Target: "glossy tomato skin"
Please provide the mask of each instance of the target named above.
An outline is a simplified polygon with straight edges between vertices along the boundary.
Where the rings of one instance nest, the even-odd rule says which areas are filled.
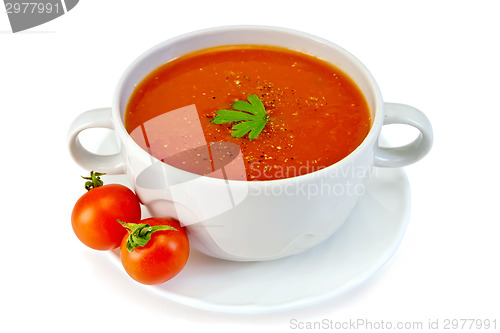
[[[148,218],[140,222],[151,226],[160,225],[169,225],[178,230],[163,230],[152,233],[151,238],[145,246],[135,248],[134,252],[129,252],[126,247],[127,241],[127,236],[124,237],[120,247],[121,260],[125,270],[131,278],[143,284],[149,285],[160,284],[165,282],[171,279],[179,273],[185,266],[189,256],[190,249],[187,234],[178,221],[172,219],[160,218]]]
[[[127,231],[121,224],[115,220],[119,219],[127,222],[135,223],[141,220],[141,210],[139,201],[134,192],[125,186],[118,184],[106,184],[92,189],[83,195],[76,203],[73,209],[71,218],[73,230],[80,241],[89,247],[98,250],[110,250],[118,247]]]

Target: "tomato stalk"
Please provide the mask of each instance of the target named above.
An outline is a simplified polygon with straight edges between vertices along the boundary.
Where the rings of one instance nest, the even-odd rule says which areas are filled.
[[[90,173],[90,177],[84,177],[82,176],[83,179],[87,180],[87,182],[85,182],[85,188],[88,192],[89,191],[92,189],[103,185],[103,181],[99,177],[106,174],[92,171]]]
[[[127,223],[117,219],[117,220],[122,226],[126,228],[129,234],[126,247],[129,252],[133,252],[138,247],[143,247],[148,243],[151,238],[151,236],[154,232],[162,230],[168,230],[179,231],[173,227],[168,225],[164,225],[150,226],[149,224],[139,223]]]

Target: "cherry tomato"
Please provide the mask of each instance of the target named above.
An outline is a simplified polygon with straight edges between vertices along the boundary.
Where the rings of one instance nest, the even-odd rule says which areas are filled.
[[[149,285],[158,284],[168,281],[178,274],[184,268],[189,256],[189,241],[186,233],[178,221],[172,219],[160,218],[149,218],[141,221],[137,230],[131,230],[132,223],[124,223],[130,231],[129,234],[141,235],[149,233],[150,239],[145,241],[145,245],[136,247],[131,250],[130,239],[130,235],[124,237],[120,247],[121,259],[123,266],[125,270],[131,278],[141,283]],[[177,230],[158,230],[147,232],[146,230],[154,229],[158,226],[167,226],[175,228]],[[129,249],[126,247],[129,243]]]
[[[73,230],[80,241],[89,247],[98,250],[108,250],[116,248],[119,246],[123,238],[127,233],[126,229],[121,226],[117,219],[133,222],[138,222],[141,218],[141,210],[139,201],[134,192],[125,186],[118,184],[109,184],[92,188],[81,197],[76,203],[73,209],[71,218]]]

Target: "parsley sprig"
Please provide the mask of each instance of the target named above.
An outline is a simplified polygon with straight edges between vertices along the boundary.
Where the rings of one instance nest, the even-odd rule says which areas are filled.
[[[233,131],[230,136],[239,138],[248,133],[248,138],[251,140],[255,139],[263,130],[269,118],[262,102],[256,95],[250,95],[247,97],[248,102],[239,100],[232,104],[232,108],[236,110],[220,110],[216,112],[218,114],[213,119],[213,123],[217,124],[221,124],[233,122],[239,122],[232,126]]]

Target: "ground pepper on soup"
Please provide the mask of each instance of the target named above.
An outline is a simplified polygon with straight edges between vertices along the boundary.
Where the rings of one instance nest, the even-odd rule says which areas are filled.
[[[287,178],[306,174],[329,166],[343,159],[359,146],[369,132],[371,124],[370,112],[365,98],[354,82],[340,70],[328,63],[310,55],[276,47],[253,45],[236,45],[218,47],[195,52],[170,61],[150,73],[135,89],[130,98],[125,115],[125,127],[135,141],[144,149],[159,160],[178,168],[202,175],[237,180],[269,180]],[[221,109],[232,110],[232,104],[236,101],[247,101],[248,95],[256,95],[263,103],[269,119],[260,134],[254,140],[249,140],[248,135],[238,138],[231,136],[233,123],[215,124],[213,119]]]

